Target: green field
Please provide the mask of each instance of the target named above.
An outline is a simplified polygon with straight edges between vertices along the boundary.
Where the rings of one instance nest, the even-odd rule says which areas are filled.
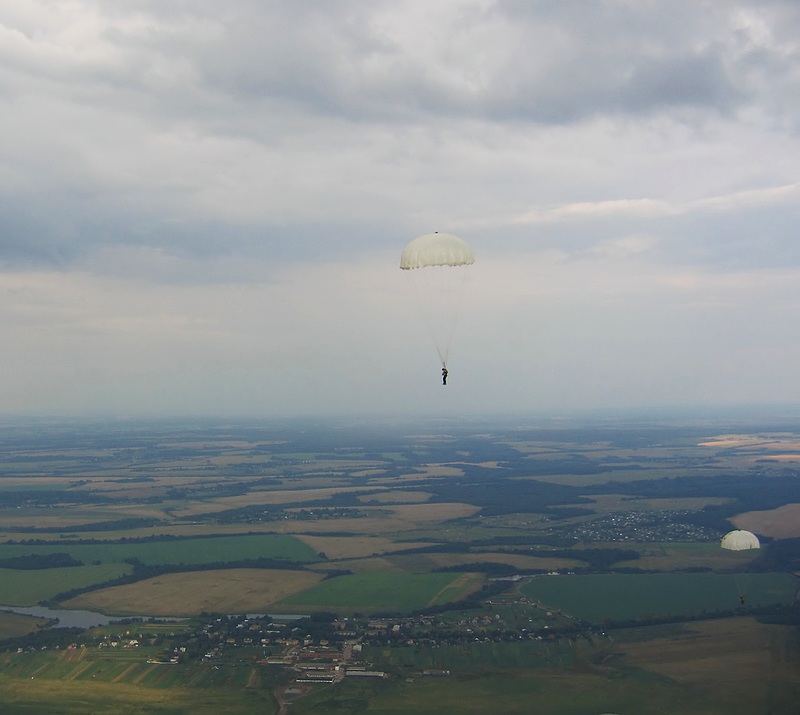
[[[134,558],[147,565],[170,564],[196,565],[201,564],[225,563],[257,558],[284,559],[295,562],[306,563],[319,560],[318,555],[307,545],[292,535],[255,534],[182,539],[166,539],[138,542],[106,542],[94,544],[69,543],[63,544],[0,544],[0,559],[4,559],[36,554],[66,553],[85,564],[120,563]]]
[[[30,633],[47,624],[47,620],[39,618],[16,614],[12,613],[0,612],[0,640],[21,636]]]
[[[566,639],[554,641],[524,641],[505,642],[476,640],[457,645],[427,644],[417,644],[405,647],[395,646],[391,648],[367,647],[364,651],[366,657],[374,663],[375,669],[394,672],[403,671],[413,672],[428,669],[448,669],[463,672],[484,672],[488,669],[499,669],[573,667],[575,660],[576,648]]]
[[[122,563],[108,563],[106,564],[24,571],[0,568],[0,604],[10,606],[31,606],[51,598],[61,592],[101,583],[118,577],[132,569],[130,565]]]
[[[57,714],[62,715],[115,715],[122,713],[141,715],[176,715],[180,713],[248,715],[269,715],[275,712],[275,704],[270,692],[278,673],[254,667],[252,654],[245,660],[223,662],[217,667],[202,663],[175,666],[147,663],[148,658],[158,656],[153,647],[99,652],[95,649],[56,653],[44,652],[0,655],[0,711],[5,715]]]
[[[445,600],[455,600],[482,582],[482,577],[475,574],[431,573],[419,574],[377,573],[364,572],[325,580],[313,587],[280,602],[279,606],[296,607],[309,607],[325,610],[340,610],[345,612],[410,611],[441,603]]]
[[[734,610],[741,606],[739,595],[743,595],[747,606],[762,606],[793,603],[798,587],[798,580],[790,574],[661,573],[657,574],[605,574],[574,576],[540,577],[532,579],[520,587],[520,591],[529,598],[537,600],[544,606],[591,622],[622,621],[655,617],[692,616]]]
[[[483,715],[496,712],[505,715],[593,715],[599,713],[621,713],[661,715],[690,712],[694,715],[753,715],[748,709],[720,708],[719,702],[703,702],[694,689],[645,672],[634,670],[619,673],[593,672],[588,668],[573,671],[566,669],[543,669],[535,671],[527,669],[503,670],[487,666],[486,670],[441,677],[427,677],[417,674],[407,680],[366,682],[347,679],[335,689],[320,690],[293,703],[290,711],[298,715],[336,715],[365,712],[384,715]]]

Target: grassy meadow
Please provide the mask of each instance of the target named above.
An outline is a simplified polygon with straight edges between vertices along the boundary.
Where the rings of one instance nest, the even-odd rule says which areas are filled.
[[[122,712],[131,715],[175,715],[182,713],[249,715],[270,715],[278,711],[270,689],[275,683],[272,673],[251,664],[229,662],[216,669],[206,663],[185,667],[146,663],[146,657],[157,652],[137,649],[101,655],[79,649],[69,653],[11,654],[0,658],[0,701],[3,715],[117,715]]]
[[[733,611],[740,607],[740,594],[748,606],[788,605],[794,601],[798,588],[798,580],[790,574],[661,573],[657,574],[600,574],[533,578],[519,588],[520,592],[549,609],[554,609],[594,623],[652,618],[671,618],[681,616],[698,616],[726,611]]]
[[[766,626],[746,617],[706,622],[615,631],[612,639],[507,643],[473,643],[456,646],[381,648],[369,649],[368,654],[378,666],[403,676],[384,683],[345,680],[337,689],[320,689],[292,704],[295,713],[322,715],[358,711],[396,715],[412,713],[482,714],[490,712],[565,715],[608,713],[646,713],[656,715],[690,712],[694,715],[754,715],[770,702],[774,714],[792,715],[800,692],[800,680],[794,629],[782,626]],[[425,668],[450,670],[450,676],[424,676]]]
[[[31,633],[47,624],[46,619],[37,618],[13,613],[0,612],[0,641],[8,638],[12,638],[25,635]]]
[[[4,559],[36,554],[66,553],[85,564],[121,563],[128,559],[135,559],[147,565],[168,564],[182,564],[189,565],[221,563],[261,558],[282,559],[300,563],[318,561],[317,553],[307,544],[292,536],[272,534],[257,534],[178,539],[169,539],[140,542],[107,541],[102,543],[29,544],[0,544],[0,559]]]
[[[276,607],[289,610],[307,609],[330,611],[371,613],[382,611],[388,612],[409,611],[458,600],[479,587],[485,578],[479,574],[428,573],[416,574],[385,572],[363,572],[329,579],[279,602]]]
[[[128,564],[108,563],[106,564],[22,571],[15,569],[0,569],[0,605],[11,606],[32,606],[43,601],[49,600],[58,594],[67,590],[86,587],[116,578],[130,571],[132,567]]]

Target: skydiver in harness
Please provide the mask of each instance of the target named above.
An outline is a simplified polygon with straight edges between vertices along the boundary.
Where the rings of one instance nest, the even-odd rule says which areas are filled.
[[[444,367],[443,365],[441,373],[442,377],[442,384],[446,386],[447,382],[448,371],[445,365]]]

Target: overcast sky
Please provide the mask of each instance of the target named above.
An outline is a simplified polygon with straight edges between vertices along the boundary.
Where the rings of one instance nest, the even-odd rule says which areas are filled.
[[[399,412],[424,415],[638,406],[800,402],[800,5],[794,0],[610,0],[586,2],[563,0],[170,0],[0,0],[0,412],[243,415]],[[398,260],[406,242],[437,229],[462,236],[475,251],[449,361],[450,384],[440,385],[438,357]]]

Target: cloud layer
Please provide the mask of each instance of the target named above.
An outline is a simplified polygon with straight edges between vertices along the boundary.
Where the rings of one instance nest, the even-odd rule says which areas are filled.
[[[631,405],[798,401],[800,390],[793,371],[800,348],[794,329],[800,297],[800,177],[800,11],[791,0],[651,3],[614,0],[590,3],[496,0],[260,3],[254,0],[102,3],[0,2],[0,353],[7,368],[0,380],[0,404],[9,411],[151,413],[475,412]],[[438,229],[460,234],[479,257],[465,290],[447,391],[436,389],[436,356],[396,263],[403,245],[414,236]]]

